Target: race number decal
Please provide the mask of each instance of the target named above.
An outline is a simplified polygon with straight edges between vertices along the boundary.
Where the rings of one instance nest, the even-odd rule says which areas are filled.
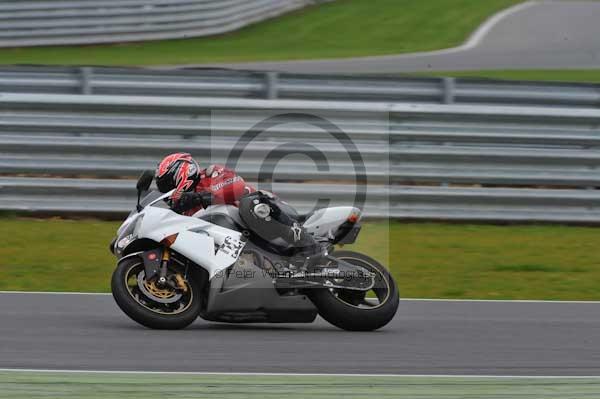
[[[219,250],[225,254],[230,256],[235,259],[237,259],[241,250],[244,246],[244,243],[238,240],[233,239],[231,236],[227,236],[224,241]]]

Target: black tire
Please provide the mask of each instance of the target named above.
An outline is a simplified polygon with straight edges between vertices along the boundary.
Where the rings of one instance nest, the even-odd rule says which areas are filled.
[[[389,323],[396,313],[399,303],[399,295],[397,285],[385,267],[375,260],[365,255],[351,251],[336,251],[332,255],[337,258],[356,265],[364,267],[378,274],[379,285],[387,284],[388,293],[378,306],[370,308],[362,308],[354,306],[339,298],[343,295],[360,295],[361,292],[346,290],[312,289],[306,292],[317,308],[320,316],[330,323],[342,329],[352,331],[370,331],[378,329]],[[377,294],[383,294],[381,287]]]
[[[112,295],[120,309],[132,319],[142,325],[154,329],[166,329],[170,330],[181,329],[186,327],[196,320],[201,310],[201,292],[202,288],[200,282],[199,273],[190,273],[187,280],[189,292],[191,298],[184,310],[176,314],[163,314],[155,312],[144,306],[134,298],[128,287],[128,276],[132,268],[143,265],[143,259],[136,257],[124,260],[119,263],[113,273],[111,283]]]

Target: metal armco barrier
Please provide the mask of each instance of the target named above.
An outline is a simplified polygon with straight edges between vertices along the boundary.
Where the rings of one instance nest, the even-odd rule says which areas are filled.
[[[5,0],[0,3],[0,47],[106,43],[183,38],[220,34],[315,3],[313,0],[57,0]]]
[[[359,150],[368,180],[365,211],[367,216],[425,219],[600,223],[600,110],[595,109],[313,101],[96,95],[13,94],[0,94],[0,175],[0,208],[17,210],[106,213],[123,212],[131,208],[134,198],[132,179],[144,168],[153,168],[160,157],[172,151],[187,150],[204,162],[227,162],[240,139],[262,117],[282,115],[283,122],[272,126],[249,142],[236,165],[241,174],[276,192],[303,210],[309,209],[319,197],[327,197],[336,205],[352,203],[355,191],[355,164],[349,159],[346,144],[352,143]],[[329,121],[348,136],[337,143],[327,131]],[[260,168],[276,170],[274,176],[260,177]]]
[[[600,106],[600,84],[510,81],[479,79],[377,77],[330,75],[309,75],[268,72],[252,72],[202,69],[188,70],[158,70],[139,68],[75,67],[20,67],[0,66],[0,92],[25,93],[168,96],[311,100],[345,101],[443,103],[490,105],[513,105],[593,108]]]

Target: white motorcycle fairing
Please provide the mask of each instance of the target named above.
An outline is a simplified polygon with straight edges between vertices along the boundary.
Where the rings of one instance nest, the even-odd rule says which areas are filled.
[[[312,213],[306,220],[303,225],[307,232],[317,237],[331,237],[335,231],[336,232],[345,221],[349,219],[351,215],[357,215],[357,219],[359,217],[361,212],[358,208],[349,206],[340,206],[338,207],[333,207],[320,209]]]
[[[164,199],[170,196],[173,192],[168,192],[151,201],[138,213],[132,213],[119,228],[118,237],[125,235],[125,230],[130,231],[135,226],[134,232],[116,243],[117,247],[122,250],[131,240],[148,239],[158,243],[162,242],[166,238],[176,235],[175,240],[169,246],[174,250],[207,270],[210,280],[219,273],[224,271],[236,262],[245,245],[241,232],[221,226],[202,219],[202,216],[221,214],[227,215],[240,225],[244,225],[237,208],[229,205],[216,205],[200,211],[192,216],[186,216],[180,215],[167,208],[153,205],[161,204]],[[318,210],[309,215],[303,225],[308,233],[317,237],[332,237],[344,222],[353,215],[360,217],[360,210],[353,207],[332,207]]]
[[[235,263],[245,244],[241,239],[241,233],[192,217],[179,215],[168,209],[149,206],[141,212],[143,216],[136,230],[137,238],[146,238],[159,243],[169,236],[177,234],[176,240],[169,246],[174,250],[207,270],[209,274],[209,280]]]

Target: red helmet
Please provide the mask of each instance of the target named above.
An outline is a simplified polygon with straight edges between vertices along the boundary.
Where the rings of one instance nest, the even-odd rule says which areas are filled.
[[[193,190],[199,178],[200,174],[199,166],[189,153],[175,153],[165,157],[158,165],[155,175],[156,184],[159,190],[163,193],[177,189],[171,198],[176,199],[184,192]]]

